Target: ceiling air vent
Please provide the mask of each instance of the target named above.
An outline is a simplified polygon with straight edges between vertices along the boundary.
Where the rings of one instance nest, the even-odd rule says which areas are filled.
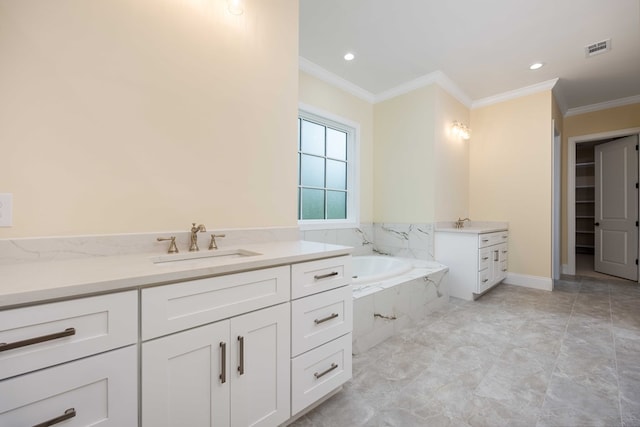
[[[611,39],[605,39],[607,40],[600,41],[589,45],[585,47],[585,54],[587,58],[593,56],[610,51],[611,49]]]

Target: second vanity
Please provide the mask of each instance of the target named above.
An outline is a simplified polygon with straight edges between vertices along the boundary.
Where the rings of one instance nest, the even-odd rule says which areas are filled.
[[[451,296],[467,300],[474,300],[501,282],[506,278],[508,269],[508,242],[509,236],[507,223],[495,222],[471,222],[456,228],[455,223],[440,223],[436,225],[435,240],[435,259],[449,267],[449,283]]]
[[[351,248],[303,241],[288,241],[265,244],[244,245],[242,249],[228,252],[238,257],[201,258],[159,263],[157,257],[135,255],[0,266],[0,394],[0,426],[48,425],[75,426],[275,426],[284,424],[337,389],[351,378],[352,305],[351,288]]]

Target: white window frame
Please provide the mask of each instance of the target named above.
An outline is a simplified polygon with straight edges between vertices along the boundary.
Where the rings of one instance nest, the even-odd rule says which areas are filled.
[[[298,220],[298,225],[301,231],[310,230],[327,229],[354,228],[359,227],[359,190],[360,186],[359,177],[360,145],[359,137],[360,133],[360,127],[359,123],[309,105],[303,103],[299,103],[298,118],[306,119],[347,133],[347,219]],[[296,208],[300,209],[299,202],[299,171],[300,165],[298,165],[298,181],[297,185],[298,191]]]

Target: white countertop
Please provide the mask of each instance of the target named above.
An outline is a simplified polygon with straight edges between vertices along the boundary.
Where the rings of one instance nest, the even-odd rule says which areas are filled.
[[[284,241],[272,243],[245,244],[237,248],[225,247],[220,250],[242,249],[259,253],[258,255],[230,259],[223,257],[154,264],[152,260],[162,254],[156,253],[99,257],[41,262],[33,262],[0,266],[0,309],[47,301],[108,292],[119,291],[197,278],[238,272],[317,259],[350,254],[353,248],[344,246],[304,241]]]
[[[475,221],[465,222],[465,223],[463,228],[455,228],[455,222],[440,222],[436,223],[435,230],[437,232],[449,232],[460,233],[479,234],[502,231],[508,230],[508,223],[503,222]]]

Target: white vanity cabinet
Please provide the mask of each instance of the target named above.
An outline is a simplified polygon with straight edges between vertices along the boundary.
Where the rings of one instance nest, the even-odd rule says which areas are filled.
[[[345,256],[297,264],[292,265],[292,308],[291,394],[291,411],[294,416],[338,388],[352,377],[352,338],[353,316],[351,283],[351,256]]]
[[[143,289],[141,305],[142,309],[142,365],[141,390],[142,427],[216,426],[277,426],[290,418],[290,370],[289,365],[290,343],[290,279],[289,266],[285,266]],[[156,336],[174,332],[178,328],[187,329],[165,336]],[[269,308],[255,309],[275,304]]]
[[[435,231],[435,259],[449,267],[449,283],[451,296],[467,300],[473,300],[506,278],[508,261],[508,230],[481,233],[458,230],[449,231]]]
[[[58,424],[71,427],[86,426],[136,426],[138,421],[137,400],[137,352],[136,348],[138,311],[137,292],[131,291],[0,311],[0,426],[15,427]]]

